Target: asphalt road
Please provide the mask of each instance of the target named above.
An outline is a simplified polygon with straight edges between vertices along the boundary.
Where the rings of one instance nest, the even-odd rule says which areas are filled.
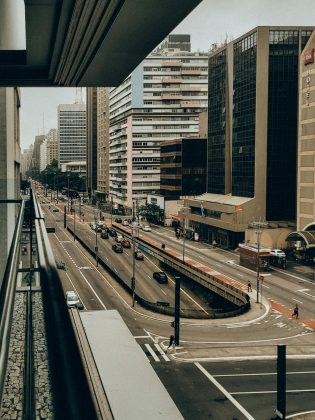
[[[287,415],[315,409],[313,384],[314,380],[314,360],[303,360],[304,354],[310,354],[315,347],[314,332],[303,322],[314,319],[314,304],[315,294],[313,282],[295,273],[276,271],[264,281],[263,293],[271,302],[274,307],[269,313],[251,323],[239,322],[238,318],[217,323],[211,320],[197,323],[181,320],[181,348],[174,354],[166,354],[168,338],[172,331],[170,326],[171,318],[131,308],[131,299],[101,267],[96,268],[94,259],[62,228],[62,213],[50,213],[45,205],[49,223],[55,223],[58,231],[50,236],[56,259],[64,259],[68,267],[66,272],[60,271],[65,290],[69,288],[77,290],[82,299],[86,309],[118,309],[132,333],[145,353],[178,407],[186,419],[207,418],[220,419],[270,419],[274,417],[273,409],[276,405],[276,394],[275,357],[277,344],[287,344],[287,351],[295,354],[296,360],[288,360],[287,401]],[[203,244],[187,242],[186,255],[215,268],[221,272],[239,280],[244,285],[249,277],[254,287],[255,274],[238,266],[238,259],[237,255],[210,248]],[[172,233],[169,229],[157,228],[148,236],[159,238],[179,251],[183,245],[170,237]],[[296,320],[289,317],[295,300],[299,300],[301,320]],[[246,362],[240,359],[248,354]],[[124,264],[125,269],[129,268],[127,260]],[[108,246],[108,241],[104,240],[104,246]]]
[[[265,420],[275,418],[274,410],[277,406],[277,368],[275,360],[269,361],[260,361],[226,362],[207,363],[173,364],[165,362],[156,362],[151,364],[163,382],[186,420],[202,419],[237,420],[246,419]],[[286,382],[287,396],[286,411],[287,417],[300,413],[314,410],[315,392],[315,377],[314,362],[310,360],[287,360],[287,367]]]

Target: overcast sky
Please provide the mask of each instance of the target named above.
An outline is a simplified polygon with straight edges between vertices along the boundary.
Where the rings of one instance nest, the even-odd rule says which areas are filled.
[[[225,38],[229,41],[236,38],[251,29],[259,25],[305,25],[310,26],[315,25],[315,19],[313,14],[314,6],[314,0],[205,0],[172,32],[191,34],[192,50],[208,51],[211,44],[224,42]],[[52,128],[57,128],[57,105],[63,103],[74,103],[76,93],[74,88],[22,88],[21,93],[21,147],[25,148],[34,142],[35,135],[46,133]]]

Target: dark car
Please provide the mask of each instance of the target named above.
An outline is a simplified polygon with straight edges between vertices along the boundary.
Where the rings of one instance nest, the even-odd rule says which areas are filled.
[[[61,211],[57,208],[54,208],[53,211],[54,212],[58,212]]]
[[[120,218],[115,218],[115,222],[118,223],[122,223],[122,219]]]
[[[123,248],[121,244],[119,243],[115,244],[112,247],[113,250],[117,253],[123,253]]]
[[[153,278],[158,281],[158,282],[162,284],[166,284],[168,283],[168,279],[165,273],[163,272],[154,272],[153,274]]]
[[[131,248],[131,244],[129,240],[125,239],[124,238],[121,242],[121,245],[125,248]]]
[[[109,237],[109,235],[107,231],[102,231],[101,236],[102,239],[108,239]]]
[[[144,256],[142,252],[137,250],[134,252],[135,259],[140,260],[144,260]]]
[[[109,229],[109,231],[108,232],[111,237],[116,237],[117,236],[117,232],[113,229]]]

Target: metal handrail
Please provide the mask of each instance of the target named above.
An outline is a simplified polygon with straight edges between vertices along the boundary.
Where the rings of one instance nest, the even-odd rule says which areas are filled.
[[[9,253],[0,293],[0,400],[2,400],[7,367],[11,330],[14,305],[14,300],[16,288],[17,275],[19,260],[20,250],[19,246],[22,227],[24,216],[25,202],[22,200]]]
[[[87,419],[92,420],[97,418],[91,395],[78,346],[71,322],[68,310],[65,303],[64,294],[53,254],[48,237],[42,213],[37,201],[35,193],[33,193],[34,206],[35,212],[35,226],[37,242],[43,299],[44,312],[46,331],[48,346],[48,355],[52,384],[54,412],[54,418],[63,418],[71,420]]]

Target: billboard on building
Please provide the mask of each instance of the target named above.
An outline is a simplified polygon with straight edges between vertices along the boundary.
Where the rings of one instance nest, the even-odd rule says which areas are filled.
[[[152,194],[148,194],[147,197],[147,204],[153,204],[157,205],[162,209],[164,209],[164,196],[160,195]]]

